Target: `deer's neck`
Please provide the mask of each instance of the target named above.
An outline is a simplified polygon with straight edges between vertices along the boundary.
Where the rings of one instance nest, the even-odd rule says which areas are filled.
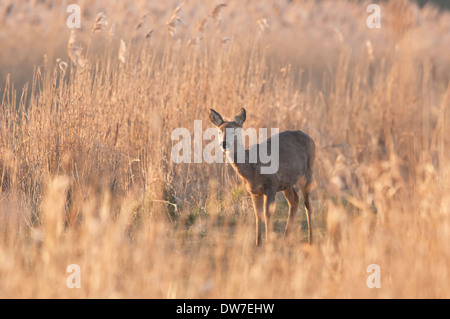
[[[244,161],[239,161],[238,159],[237,152],[233,152],[229,154],[228,155],[230,161],[232,166],[237,173],[243,178],[247,180],[251,179],[255,176],[256,172],[256,164],[254,163],[250,163],[249,158],[249,151],[245,149],[245,157]]]

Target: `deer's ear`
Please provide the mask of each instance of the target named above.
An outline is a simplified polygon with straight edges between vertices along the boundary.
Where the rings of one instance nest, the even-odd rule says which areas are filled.
[[[240,112],[235,116],[235,122],[240,126],[242,126],[246,119],[246,112],[244,108],[241,108]]]
[[[210,109],[209,116],[210,121],[217,127],[218,127],[224,123],[224,121],[220,114],[215,111],[216,110]]]

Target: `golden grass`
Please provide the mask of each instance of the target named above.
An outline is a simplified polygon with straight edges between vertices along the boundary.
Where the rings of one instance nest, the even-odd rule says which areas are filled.
[[[382,28],[374,31],[366,28],[366,4],[353,1],[292,1],[245,1],[221,3],[197,0],[159,4],[81,1],[83,28],[73,35],[65,26],[66,8],[38,1],[27,11],[25,2],[15,1],[0,10],[0,69],[0,184],[0,297],[65,298],[338,298],[449,298],[450,270],[449,104],[450,42],[450,15],[427,5],[423,10],[405,1],[389,1],[383,5]],[[319,150],[316,161],[313,224],[316,244],[306,246],[306,233],[301,230],[304,219],[301,211],[291,238],[285,241],[281,236],[287,214],[287,205],[280,196],[274,223],[275,239],[273,245],[254,248],[254,219],[251,201],[231,168],[221,164],[175,164],[170,160],[172,130],[183,126],[193,131],[194,120],[203,120],[203,129],[209,126],[207,112],[210,107],[230,116],[242,106],[247,107],[247,127],[273,127],[304,130],[315,140]],[[381,289],[370,289],[366,286],[367,266],[374,263],[381,266]],[[81,289],[68,289],[66,266],[77,263],[81,270]]]

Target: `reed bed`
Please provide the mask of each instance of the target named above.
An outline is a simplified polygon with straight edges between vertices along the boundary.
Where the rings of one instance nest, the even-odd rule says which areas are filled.
[[[66,27],[66,4],[49,1],[8,1],[0,6],[0,298],[449,298],[450,270],[449,106],[450,102],[450,12],[427,5],[423,8],[406,1],[383,1],[381,29],[369,29],[366,25],[368,1],[236,1],[220,2],[196,0],[156,2],[80,1],[82,28],[72,31]],[[207,113],[210,107],[230,116],[244,106],[247,111],[246,127],[304,130],[316,141],[317,149],[313,203],[314,245],[308,246],[304,215],[300,210],[290,239],[281,238],[289,209],[283,197],[278,198],[274,224],[274,244],[254,248],[254,220],[251,200],[233,170],[226,164],[191,163],[175,164],[171,159],[173,129],[184,127],[194,132],[194,120],[202,120],[203,130],[210,126]],[[81,289],[67,287],[67,265],[78,264],[81,271]],[[381,271],[381,288],[367,288],[368,265],[379,264]]]

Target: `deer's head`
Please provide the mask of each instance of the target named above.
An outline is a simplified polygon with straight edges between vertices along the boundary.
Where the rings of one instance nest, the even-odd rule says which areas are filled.
[[[230,151],[233,145],[236,146],[238,142],[240,142],[242,127],[246,119],[246,112],[244,108],[241,108],[240,112],[236,115],[233,121],[225,121],[219,113],[212,109],[210,109],[209,116],[210,121],[214,124],[219,131],[219,141],[221,148],[225,151]]]

